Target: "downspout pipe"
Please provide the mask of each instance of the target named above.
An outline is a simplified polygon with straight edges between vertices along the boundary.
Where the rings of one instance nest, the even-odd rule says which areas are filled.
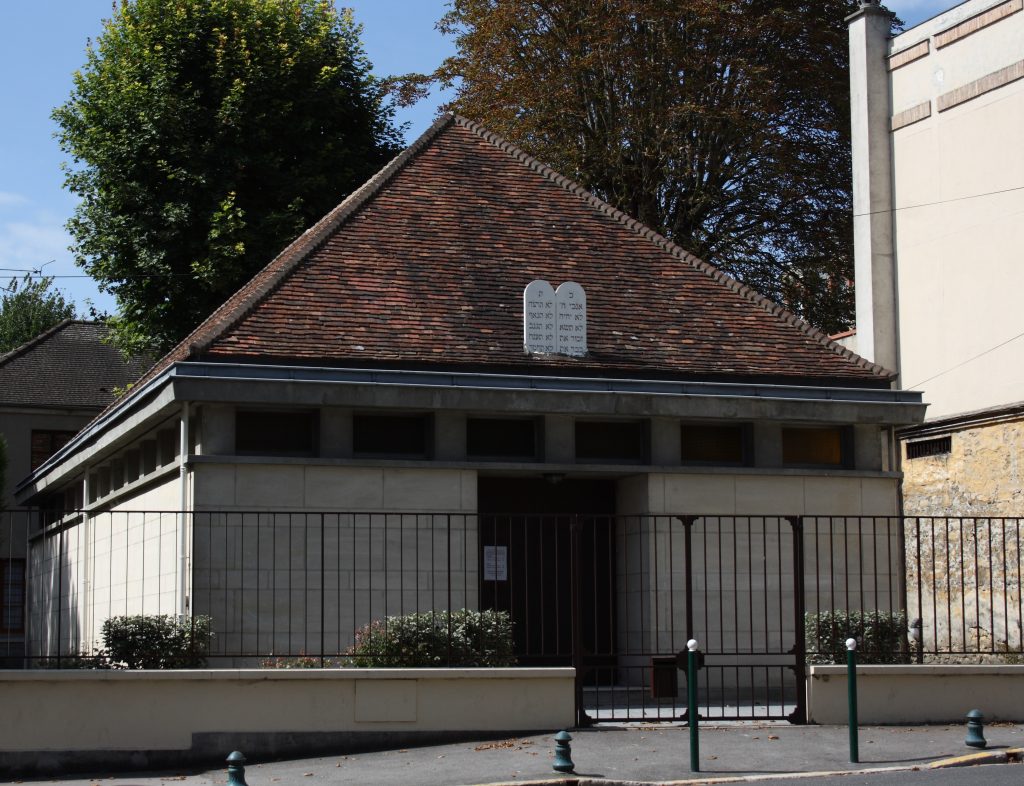
[[[184,619],[189,613],[189,603],[187,595],[188,580],[188,457],[190,450],[189,434],[190,430],[190,404],[186,400],[182,405],[180,420],[179,469],[180,490],[178,531],[179,537],[178,562],[178,606],[177,614]]]

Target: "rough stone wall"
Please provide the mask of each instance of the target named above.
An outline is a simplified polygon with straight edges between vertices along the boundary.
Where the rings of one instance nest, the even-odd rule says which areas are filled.
[[[1017,518],[1024,510],[1024,479],[1021,466],[1024,447],[1024,421],[1012,421],[952,431],[950,453],[903,460],[908,590],[908,616],[923,618],[925,653],[971,653],[969,660],[1019,658],[1024,647],[1022,583],[1024,520]],[[939,659],[958,659],[961,655],[939,655]],[[925,658],[935,662],[936,654]]]
[[[1024,420],[953,431],[951,453],[905,460],[902,467],[904,474],[903,491],[905,514],[910,516],[1018,516],[1024,512]]]

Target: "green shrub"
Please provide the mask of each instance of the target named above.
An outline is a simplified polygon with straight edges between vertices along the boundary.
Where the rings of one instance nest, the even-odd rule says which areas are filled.
[[[474,611],[464,609],[452,612],[447,611],[415,613],[373,622],[357,631],[355,644],[346,652],[354,667],[501,667],[514,665],[512,622],[507,612],[490,610]]]
[[[259,660],[261,668],[278,669],[303,669],[336,668],[347,665],[345,659],[334,657],[322,657],[306,654],[303,649],[297,656],[274,656],[272,652],[267,658]]]
[[[204,666],[213,636],[210,617],[198,616],[188,619],[181,619],[168,615],[135,615],[112,617],[103,622],[102,632],[105,656],[112,668],[137,669],[162,669],[195,668]]]
[[[857,640],[857,664],[893,664],[910,663],[911,659],[907,639],[907,620],[903,612],[841,610],[805,614],[805,631],[808,656],[806,661],[811,664],[846,664],[846,650],[845,640],[852,637]]]

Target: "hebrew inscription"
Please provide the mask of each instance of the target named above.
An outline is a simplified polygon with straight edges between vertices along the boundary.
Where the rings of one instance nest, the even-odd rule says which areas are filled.
[[[557,336],[555,291],[547,281],[536,280],[528,284],[524,292],[524,346],[527,353],[555,353],[557,349]]]
[[[576,357],[583,356],[587,353],[586,295],[582,287],[577,282],[565,281],[555,290],[547,281],[537,280],[528,284],[524,292],[524,348],[527,353],[552,354],[563,354]]]

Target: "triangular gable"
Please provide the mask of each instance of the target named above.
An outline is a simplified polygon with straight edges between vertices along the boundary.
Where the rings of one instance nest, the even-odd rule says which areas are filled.
[[[454,115],[441,118],[414,144],[272,261],[156,366],[153,373],[186,358],[337,365],[478,368],[516,373],[674,376],[693,379],[762,378],[884,384],[893,375],[831,341],[823,333],[599,199],[475,123]],[[522,291],[534,279],[580,282],[589,300],[589,354],[583,358],[525,355],[522,344]]]

